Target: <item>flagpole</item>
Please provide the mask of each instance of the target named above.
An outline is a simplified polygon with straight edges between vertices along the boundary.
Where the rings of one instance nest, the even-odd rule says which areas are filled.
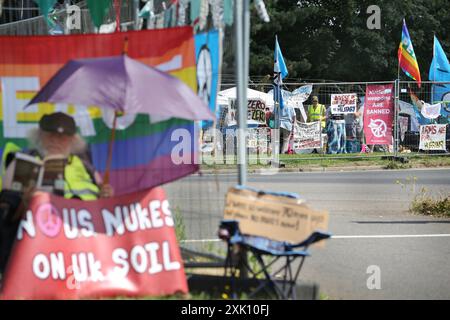
[[[281,150],[280,141],[280,114],[281,110],[280,105],[282,92],[281,91],[280,79],[277,80],[277,77],[281,78],[280,70],[276,70],[274,69],[274,89],[273,87],[274,93],[274,122],[275,126],[274,127],[272,136],[273,146],[273,156],[272,167],[278,169],[280,166],[280,148]],[[278,39],[276,34],[275,36],[275,55],[277,55],[278,43]],[[275,63],[279,63],[277,56]]]
[[[235,39],[236,49],[235,56],[236,62],[235,66],[237,81],[237,92],[238,124],[237,145],[238,153],[237,157],[238,165],[238,183],[241,185],[247,185],[247,156],[246,143],[247,121],[247,88],[248,74],[245,74],[247,70],[245,54],[249,51],[245,47],[249,45],[249,39],[245,38],[250,34],[245,30],[250,27],[246,24],[250,23],[246,18],[249,11],[249,0],[235,1]]]
[[[433,43],[433,57],[432,61],[436,60],[435,59],[436,53],[436,35],[434,32]],[[434,85],[432,82],[431,87],[431,104],[435,104],[434,97]],[[429,79],[429,80],[434,82],[435,81],[433,76],[433,79]],[[433,73],[434,75],[434,72]]]
[[[403,50],[402,46],[403,36],[403,27],[405,24],[405,19],[403,19],[402,32],[402,37],[399,48],[400,52],[400,54],[398,54],[398,69],[397,78],[395,82],[395,93],[394,114],[394,156],[396,160],[398,157],[399,146],[398,127],[398,119],[400,87],[400,74],[402,55],[402,50]]]
[[[402,56],[400,55],[398,61],[399,59],[398,66],[398,71],[397,78],[395,82],[395,102],[394,107],[395,111],[394,118],[394,157],[397,158],[398,156],[398,148],[399,150],[398,141],[398,116],[400,88],[400,76],[401,62]]]

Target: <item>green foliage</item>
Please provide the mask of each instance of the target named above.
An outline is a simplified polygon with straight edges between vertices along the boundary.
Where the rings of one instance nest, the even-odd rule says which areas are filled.
[[[443,217],[450,217],[450,195],[443,195],[433,196],[428,193],[426,189],[422,189],[420,193],[415,197],[410,207],[410,211],[415,214],[430,216]]]
[[[183,216],[179,207],[177,207],[179,206],[175,207],[174,213],[175,213],[173,218],[175,223],[175,229],[176,235],[178,242],[180,242],[186,240],[186,236],[185,225]]]
[[[396,161],[390,161],[386,166],[385,164],[384,169],[389,170],[396,170],[407,169],[411,169],[412,167],[412,165],[408,164],[403,164]]]
[[[271,23],[264,23],[258,18],[253,9],[251,22],[250,75],[262,77],[273,73],[273,56],[275,37],[277,35],[288,67],[290,80],[318,80],[322,79],[342,81],[368,81],[391,80],[396,78],[398,65],[397,52],[401,37],[402,21],[405,17],[408,26],[423,79],[428,79],[428,70],[431,62],[433,49],[433,35],[436,34],[447,53],[450,54],[450,8],[448,0],[434,0],[430,1],[416,0],[297,0],[264,0],[271,19]],[[223,70],[225,74],[234,74],[234,56],[231,51],[233,46],[229,42],[234,39],[233,30],[228,30],[226,40]],[[368,15],[367,8],[371,5],[378,5],[381,9],[381,30],[368,30],[367,25]]]

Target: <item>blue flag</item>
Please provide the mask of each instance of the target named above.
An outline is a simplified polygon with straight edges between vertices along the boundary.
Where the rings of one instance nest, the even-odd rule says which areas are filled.
[[[280,103],[280,109],[283,109],[284,106],[281,88],[284,79],[288,75],[288,71],[285,62],[280,48],[278,42],[278,38],[276,37],[274,57],[274,101]]]
[[[430,68],[429,75],[429,81],[450,82],[450,64],[444,51],[441,45],[436,37],[434,37],[434,54],[432,63]],[[442,110],[442,116],[449,118],[450,114],[450,84],[434,84],[433,87],[433,103],[444,102]]]

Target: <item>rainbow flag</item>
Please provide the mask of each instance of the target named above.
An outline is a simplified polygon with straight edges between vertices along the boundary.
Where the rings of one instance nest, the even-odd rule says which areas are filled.
[[[402,39],[399,46],[398,55],[399,64],[400,68],[404,71],[407,76],[413,79],[418,82],[418,86],[421,87],[421,76],[416,56],[414,52],[413,46],[405,20],[403,20]]]
[[[24,107],[43,85],[70,59],[121,55],[125,42],[128,41],[128,56],[169,73],[183,81],[196,92],[197,88],[196,77],[195,44],[191,27],[176,28],[96,35],[44,36],[22,37],[0,36],[0,85],[0,156],[8,143],[27,149],[27,132],[36,126],[42,115],[62,110],[75,118],[80,134],[89,142],[89,152],[96,170],[103,175],[105,169],[113,117],[113,113],[93,106],[56,105],[44,103],[25,109]],[[193,122],[179,119],[153,119],[147,115],[133,115],[129,114],[119,118],[114,145],[110,179],[117,195],[130,193],[167,183],[198,171],[197,156],[197,131]],[[148,103],[152,103],[152,97],[148,96]]]

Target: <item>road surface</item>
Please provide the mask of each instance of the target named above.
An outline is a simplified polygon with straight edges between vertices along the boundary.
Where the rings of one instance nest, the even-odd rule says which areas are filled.
[[[339,172],[315,173],[282,173],[272,176],[250,175],[248,185],[265,190],[296,192],[305,198],[313,208],[327,210],[330,214],[329,231],[335,236],[327,244],[325,249],[313,249],[312,256],[307,259],[300,278],[307,282],[319,283],[321,293],[332,299],[450,299],[450,219],[432,218],[412,215],[407,211],[414,196],[424,188],[431,194],[450,194],[450,170],[402,170],[394,171]],[[166,186],[172,207],[179,208],[185,221],[187,240],[217,240],[216,232],[223,210],[224,196],[227,189],[236,183],[235,175],[203,176],[193,176]],[[194,243],[199,250],[207,249],[212,243]]]

